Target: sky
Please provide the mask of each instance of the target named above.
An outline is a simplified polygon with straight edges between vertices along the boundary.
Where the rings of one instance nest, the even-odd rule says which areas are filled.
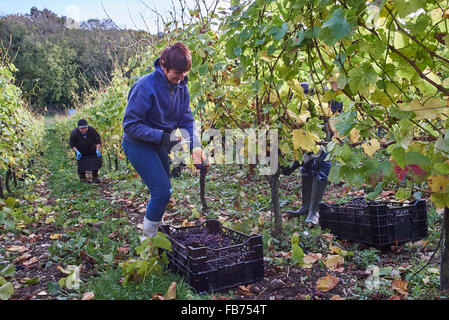
[[[85,21],[92,18],[105,19],[109,16],[120,28],[137,29],[145,30],[153,33],[157,32],[156,16],[148,7],[156,10],[166,17],[168,12],[172,7],[172,3],[178,3],[178,0],[88,0],[21,0],[17,1],[5,0],[0,0],[0,16],[19,13],[22,14],[30,13],[30,9],[34,6],[41,10],[46,8],[60,16],[65,16],[73,19],[78,22]],[[188,0],[188,2],[193,2],[193,0]]]

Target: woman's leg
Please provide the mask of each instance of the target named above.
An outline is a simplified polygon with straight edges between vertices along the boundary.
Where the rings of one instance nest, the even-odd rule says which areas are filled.
[[[151,147],[135,144],[128,141],[123,141],[122,145],[128,159],[147,187],[149,188],[151,197],[147,207],[146,217],[149,221],[156,222],[160,222],[165,211],[166,206],[171,198],[171,185],[169,177],[169,160],[167,152],[164,148],[157,150]]]

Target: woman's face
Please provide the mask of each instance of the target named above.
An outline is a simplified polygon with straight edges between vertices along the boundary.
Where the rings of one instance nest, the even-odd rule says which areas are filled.
[[[183,78],[187,75],[187,71],[181,71],[174,69],[173,68],[168,71],[163,67],[162,68],[167,79],[169,83],[173,84],[177,84],[181,81],[185,79]]]

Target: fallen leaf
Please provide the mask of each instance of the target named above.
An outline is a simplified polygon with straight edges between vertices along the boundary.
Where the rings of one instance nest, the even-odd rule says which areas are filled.
[[[399,245],[397,240],[395,240],[393,245],[391,245],[391,249],[395,254],[399,254],[402,250],[402,247]]]
[[[396,279],[392,281],[392,289],[398,293],[402,296],[406,296],[408,293],[408,282],[404,280]]]
[[[26,266],[31,266],[33,264],[38,262],[39,261],[36,257],[32,257],[30,260],[23,262],[23,265]]]
[[[175,300],[176,298],[176,286],[177,286],[176,282],[172,282],[165,295],[165,299],[168,300]]]
[[[401,297],[393,294],[392,296],[387,299],[389,300],[401,300]]]
[[[58,270],[65,274],[69,274],[68,273],[64,268],[59,265],[57,267]]]
[[[85,292],[81,300],[92,300],[96,297],[95,296],[93,292]]]
[[[30,253],[26,252],[19,257],[13,260],[14,263],[17,264],[21,263],[23,261],[27,260],[33,256]]]
[[[271,289],[273,290],[277,290],[286,286],[285,282],[281,281],[283,280],[277,279],[273,279],[270,284],[271,285]]]
[[[390,196],[391,196],[395,195],[396,191],[392,190],[384,190],[386,191],[382,191],[380,195],[381,196],[385,197]]]
[[[14,293],[14,289],[13,285],[9,282],[6,282],[0,286],[0,300],[8,300]]]
[[[325,263],[326,267],[331,270],[335,271],[335,270],[339,269],[338,267],[342,265],[344,262],[344,258],[339,255],[330,255],[326,258]]]
[[[37,277],[33,278],[25,277],[20,280],[21,282],[28,285],[32,285],[36,284],[41,280]]]
[[[332,300],[345,300],[339,295],[334,295],[329,299]]]
[[[334,236],[333,234],[327,233],[323,233],[325,234],[321,234],[321,237],[325,239],[326,241],[331,242],[333,240]]]
[[[51,234],[50,237],[51,240],[56,240],[61,238],[62,236],[62,234]]]
[[[303,263],[302,267],[308,269],[306,268],[311,268],[315,262],[317,262],[322,257],[321,254],[320,254],[311,253],[304,256]]]
[[[194,221],[190,221],[187,219],[186,219],[182,222],[181,226],[184,227],[193,226],[195,225]]]
[[[108,238],[112,239],[117,237],[119,233],[119,232],[120,231],[116,230],[114,231],[108,235]]]
[[[316,284],[317,288],[318,289],[324,292],[327,292],[331,290],[336,287],[336,286],[339,282],[339,278],[336,277],[328,274],[326,276],[321,278],[317,280]]]
[[[152,297],[151,300],[165,300],[165,298],[163,294],[158,292],[159,293],[155,293]]]
[[[213,296],[212,295],[212,300],[230,300],[230,297],[222,296],[217,296],[219,297]]]
[[[336,254],[341,256],[345,256],[349,253],[346,250],[342,249],[341,248],[337,246],[333,246],[331,243],[329,246],[329,249],[330,253],[336,253]]]
[[[8,251],[17,252],[21,253],[26,251],[29,249],[24,246],[20,246],[12,245],[11,246],[7,246],[6,249]]]
[[[237,292],[241,295],[249,296],[254,295],[254,293],[250,291],[249,286],[246,286],[242,285],[237,287]]]
[[[129,248],[127,247],[121,247],[117,249],[117,253],[118,252],[125,254],[125,255],[129,252]]]

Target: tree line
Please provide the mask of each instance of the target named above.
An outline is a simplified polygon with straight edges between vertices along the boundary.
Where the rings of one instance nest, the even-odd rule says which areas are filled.
[[[115,67],[124,65],[129,57],[134,55],[155,38],[148,33],[132,30],[121,30],[109,19],[100,20],[92,19],[78,23],[64,16],[60,17],[48,9],[39,10],[34,6],[28,14],[13,14],[0,17],[0,50],[8,54],[19,71],[15,75],[16,83],[22,90],[26,99],[36,112],[46,109],[58,111],[73,107],[76,101],[89,89],[97,89],[103,84],[107,84],[112,78],[112,73]]]

